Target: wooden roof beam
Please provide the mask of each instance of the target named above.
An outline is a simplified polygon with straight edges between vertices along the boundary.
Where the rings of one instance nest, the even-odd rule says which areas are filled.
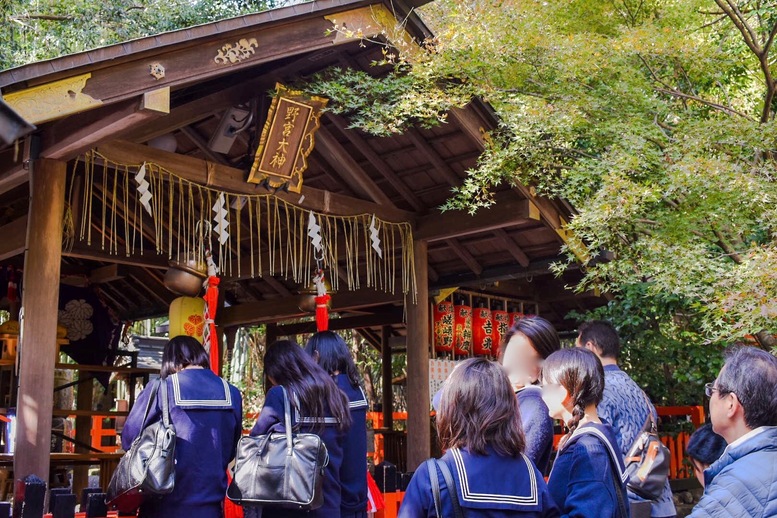
[[[439,155],[425,140],[419,131],[414,128],[410,128],[404,133],[414,145],[427,159],[433,166],[451,186],[459,186],[462,180]]]
[[[132,99],[113,105],[93,110],[55,122],[52,126],[44,130],[41,136],[41,157],[68,160],[108,138],[114,139],[121,134],[150,120],[169,113],[170,99],[170,91],[168,87],[145,93],[140,98]]]
[[[180,131],[204,154],[208,160],[224,165],[229,165],[228,161],[221,155],[213,151],[208,147],[208,143],[201,137],[195,129],[189,126],[180,127]]]
[[[28,221],[28,215],[25,215],[7,224],[0,227],[0,236],[4,236],[0,241],[0,261],[22,254],[26,248],[26,241]]]
[[[267,322],[272,322],[285,318],[296,318],[308,315],[299,309],[299,296],[293,296],[280,299],[275,299],[246,304],[242,304],[225,308],[217,313],[217,324],[224,327],[249,325]],[[341,292],[332,297],[332,312],[341,311],[348,309],[402,302],[405,298],[401,292],[393,294],[364,289],[357,291]]]
[[[425,207],[423,203],[413,191],[399,178],[394,170],[374,151],[366,140],[354,129],[347,129],[348,123],[340,116],[330,112],[326,115],[333,123],[336,128],[342,133],[399,194],[418,212],[424,211]]]
[[[570,249],[581,262],[585,263],[588,259],[587,252],[582,242],[566,229],[567,221],[555,205],[550,199],[536,195],[534,188],[517,183],[513,189],[532,201],[538,208],[542,218],[556,233],[559,241],[568,245]],[[485,134],[490,125],[472,104],[463,109],[453,109],[450,113],[464,131],[468,133],[473,141],[477,142],[480,149],[485,149]]]
[[[511,226],[540,218],[537,208],[529,199],[522,198],[512,191],[503,191],[495,195],[495,204],[488,208],[478,210],[476,214],[471,215],[463,211],[452,211],[427,215],[419,219],[414,234],[414,238],[429,241],[435,241],[449,239]]]
[[[150,270],[142,267],[136,267],[129,270],[130,276],[137,280],[139,285],[143,287],[146,292],[154,299],[165,307],[169,306],[177,296],[165,287],[163,280]]]
[[[265,275],[260,278],[264,281],[283,297],[290,297],[294,294],[281,282],[276,279],[271,275]]]
[[[333,136],[322,125],[316,133],[316,150],[332,167],[337,168],[341,175],[351,182],[364,194],[377,204],[393,207],[393,203],[387,195],[342,147]]]
[[[459,242],[452,238],[453,239],[446,239],[445,242],[448,246],[472,271],[476,275],[480,275],[484,269],[471,254],[471,253],[464,248]]]
[[[530,262],[529,258],[526,254],[515,242],[512,237],[508,235],[504,229],[500,228],[493,231],[494,235],[503,243],[508,251],[518,262],[522,267],[528,267]]]
[[[379,313],[345,317],[331,319],[329,323],[329,330],[360,329],[367,327],[371,327],[403,323],[404,313],[401,307],[396,307],[390,311]],[[277,331],[279,336],[289,336],[306,333],[312,333],[316,332],[316,322],[312,320],[311,321],[277,326]]]
[[[167,152],[146,146],[125,141],[114,141],[98,146],[97,150],[114,162],[124,164],[139,164],[145,161],[152,162],[188,180],[201,185],[206,185],[208,180],[208,166],[206,161],[180,154]],[[301,206],[307,209],[327,214],[346,215],[355,215],[365,213],[372,213],[381,218],[391,222],[414,221],[416,214],[396,208],[391,205],[383,205],[308,187],[303,185],[301,194],[289,193],[278,190],[274,195],[296,205],[303,194],[305,199]],[[267,190],[259,184],[250,184],[245,181],[247,174],[243,170],[219,164],[213,164],[213,176],[221,189],[238,194],[267,194]]]
[[[473,273],[460,273],[441,276],[436,282],[430,285],[429,289],[432,290],[453,287],[487,284],[502,281],[520,279],[545,275],[551,275],[550,266],[554,261],[554,259],[535,261],[530,263],[528,267],[523,267],[514,263],[505,265],[485,268],[480,274],[476,275]],[[573,264],[568,267],[574,269],[579,269],[580,265]]]

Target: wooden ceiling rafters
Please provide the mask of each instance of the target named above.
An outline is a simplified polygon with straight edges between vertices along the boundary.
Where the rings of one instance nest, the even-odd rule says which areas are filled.
[[[269,105],[268,94],[278,81],[292,86],[333,65],[366,72],[378,78],[390,69],[370,65],[381,58],[381,45],[347,39],[324,30],[332,25],[325,17],[341,12],[355,13],[370,2],[354,0],[325,0],[307,8],[294,7],[192,29],[188,34],[160,35],[155,44],[131,42],[125,48],[111,47],[71,57],[78,73],[91,72],[85,91],[104,105],[39,125],[42,156],[70,159],[93,146],[111,161],[136,167],[145,161],[159,165],[185,180],[239,195],[270,194],[266,187],[245,182]],[[277,190],[273,193],[282,200],[327,215],[373,214],[386,221],[412,223],[415,238],[428,242],[430,288],[503,285],[524,293],[547,297],[549,317],[561,325],[567,311],[595,299],[589,294],[568,298],[563,285],[581,275],[574,269],[561,280],[554,279],[547,266],[558,257],[559,245],[568,237],[563,227],[571,212],[568,205],[536,196],[531,188],[521,185],[495,193],[496,205],[472,216],[464,212],[438,210],[475,164],[497,122],[493,111],[477,99],[463,109],[452,109],[446,122],[434,128],[409,127],[404,133],[381,138],[350,128],[347,116],[324,113],[300,194]],[[135,220],[136,196],[113,200],[112,188],[95,188],[95,209],[116,207],[120,217],[111,236],[95,213],[87,224],[93,231],[91,245],[77,240],[63,255],[72,266],[96,271],[108,264],[122,265],[122,275],[111,276],[110,268],[96,277],[108,298],[126,318],[164,313],[175,295],[165,289],[162,277],[169,257],[155,253],[156,230],[148,220]],[[222,288],[233,306],[220,311],[220,321],[229,326],[300,316],[297,291],[302,287],[270,275],[269,257],[283,253],[264,242],[259,257],[251,257],[253,223],[241,209],[231,250],[231,273],[222,277]],[[404,296],[364,290],[357,292],[339,291],[333,298],[334,310],[385,311],[404,302]],[[251,125],[238,135],[228,153],[213,152],[208,143],[227,111],[235,106],[251,111]],[[0,151],[0,210],[10,207],[29,175],[22,162],[10,163],[8,151]],[[16,90],[46,81],[46,73],[57,79],[68,76],[67,64],[55,62],[47,73],[40,64],[0,74],[0,85]],[[217,51],[226,41],[261,34],[256,54],[224,67],[202,57],[203,52]],[[0,260],[16,256],[24,251],[26,219],[12,209],[0,229],[9,238],[0,244]],[[149,62],[173,63],[164,79],[130,81],[126,78],[147,74]],[[176,137],[176,153],[153,148],[147,143],[167,134]],[[381,347],[379,324],[359,331],[376,347]],[[143,242],[143,252],[127,258],[125,241],[134,238]],[[169,113],[150,109],[152,96],[165,94]],[[330,266],[329,276],[344,278],[347,274],[343,258]],[[192,200],[198,214],[209,212],[206,201]],[[533,279],[541,277],[546,294],[538,294]],[[412,23],[406,29],[423,35],[426,29]],[[26,139],[22,157],[31,157],[30,139]],[[114,246],[103,245],[102,231]],[[286,229],[292,236],[306,230]],[[160,230],[170,233],[165,219]],[[403,253],[384,248],[384,254]]]

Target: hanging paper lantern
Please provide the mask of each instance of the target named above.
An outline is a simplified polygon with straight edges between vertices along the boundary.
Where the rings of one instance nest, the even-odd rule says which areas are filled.
[[[454,310],[453,303],[449,301],[442,301],[435,305],[433,311],[433,339],[434,347],[437,352],[450,352],[453,350],[454,334]]]
[[[492,317],[492,313],[490,309],[485,307],[479,307],[474,309],[473,313],[473,329],[472,333],[473,339],[473,350],[475,355],[491,355],[493,351],[494,335],[494,327]]]
[[[469,355],[471,350],[472,340],[472,307],[462,304],[454,306],[454,350],[456,355]]]
[[[525,316],[522,312],[510,312],[510,327],[513,327],[517,321]]]
[[[510,315],[507,311],[501,310],[494,310],[492,313],[492,317],[494,324],[494,342],[492,350],[492,354],[494,358],[497,358],[499,354],[499,350],[510,328]]]
[[[205,299],[197,297],[180,297],[172,301],[170,306],[169,317],[169,336],[172,337],[183,335],[192,336],[202,343],[203,339],[205,324],[204,314],[205,308]]]

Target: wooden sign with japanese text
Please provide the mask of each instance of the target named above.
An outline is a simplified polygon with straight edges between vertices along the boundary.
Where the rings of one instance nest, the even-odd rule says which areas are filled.
[[[282,85],[276,84],[276,93],[269,111],[248,181],[254,183],[268,182],[270,186],[275,188],[287,186],[289,191],[299,193],[302,186],[302,174],[307,168],[307,157],[314,148],[314,135],[320,124],[320,113],[329,100],[323,98],[306,96],[301,92],[288,90]]]

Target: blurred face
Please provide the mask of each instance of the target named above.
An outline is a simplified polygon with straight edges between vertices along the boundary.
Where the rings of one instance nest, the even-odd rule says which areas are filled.
[[[549,410],[550,417],[566,421],[566,413],[568,413],[570,409],[566,408],[569,398],[568,390],[560,384],[554,383],[543,383],[542,388],[542,398]]]
[[[530,340],[523,333],[517,333],[511,337],[507,344],[503,358],[503,365],[514,388],[516,389],[536,382],[539,377],[542,358],[534,348]]]

